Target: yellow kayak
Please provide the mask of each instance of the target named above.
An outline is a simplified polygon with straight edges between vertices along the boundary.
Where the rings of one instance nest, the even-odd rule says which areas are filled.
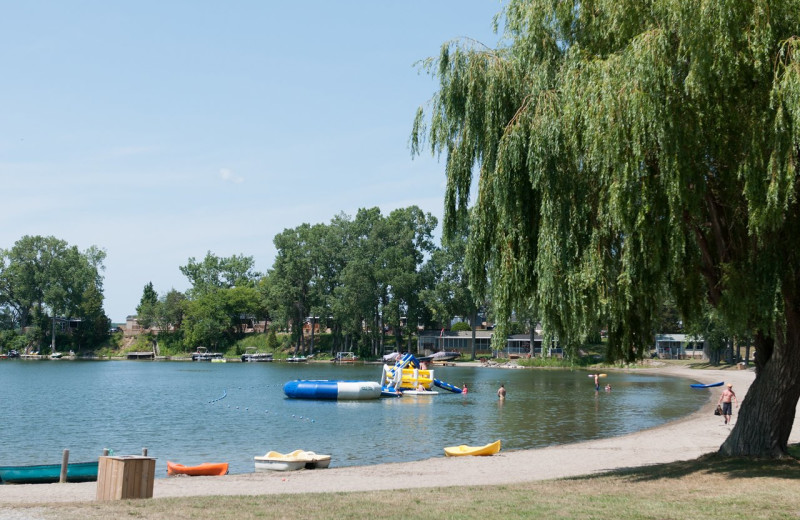
[[[475,447],[471,446],[463,445],[451,447],[445,447],[444,449],[446,456],[484,456],[496,454],[501,450],[501,441],[499,440],[492,443],[482,446]]]

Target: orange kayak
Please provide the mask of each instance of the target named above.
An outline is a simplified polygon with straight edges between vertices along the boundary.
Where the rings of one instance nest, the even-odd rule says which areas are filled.
[[[183,474],[193,476],[217,476],[226,475],[228,472],[228,463],[205,463],[194,466],[185,466],[180,464],[167,461],[167,475],[174,475]]]

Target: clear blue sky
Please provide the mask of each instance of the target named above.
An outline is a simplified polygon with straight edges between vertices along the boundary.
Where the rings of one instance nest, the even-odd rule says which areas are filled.
[[[271,267],[276,253],[271,239],[279,232],[302,224],[326,222],[342,211],[352,216],[359,208],[379,206],[384,213],[414,204],[441,218],[443,203],[444,163],[428,155],[412,158],[407,144],[415,112],[436,91],[436,82],[413,66],[416,61],[437,55],[442,42],[467,36],[494,47],[498,38],[492,31],[492,18],[502,7],[498,0],[389,0],[274,2],[264,0],[190,1],[27,0],[2,4],[0,20],[0,248],[9,248],[24,235],[55,236],[84,250],[93,244],[106,250],[105,311],[115,323],[134,313],[146,283],[152,281],[158,294],[189,287],[179,269],[190,257],[251,255],[262,273]]]

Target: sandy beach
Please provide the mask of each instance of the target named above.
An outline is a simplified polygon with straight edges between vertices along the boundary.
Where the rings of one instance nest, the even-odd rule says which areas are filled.
[[[222,495],[248,495],[405,489],[418,487],[498,484],[550,479],[603,472],[609,470],[692,459],[717,450],[729,433],[730,427],[723,424],[722,418],[712,414],[722,388],[711,388],[707,403],[696,412],[679,420],[654,428],[618,437],[531,450],[504,451],[492,457],[431,458],[423,461],[288,472],[239,474],[220,477],[184,477],[155,479],[154,498]],[[43,502],[68,502],[91,501],[96,497],[96,482],[70,484],[24,485],[0,486],[0,507]],[[723,380],[732,384],[741,403],[755,375],[752,370],[694,370],[679,366],[665,366],[660,368],[636,369],[636,373],[653,373],[683,377],[693,382],[710,383]],[[800,414],[796,415],[790,442],[800,442]]]

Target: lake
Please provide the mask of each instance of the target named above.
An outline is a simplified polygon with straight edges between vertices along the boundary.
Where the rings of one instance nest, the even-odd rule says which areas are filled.
[[[139,455],[144,446],[157,461],[156,477],[166,477],[166,460],[192,465],[204,462],[229,462],[231,474],[253,472],[253,457],[271,450],[286,452],[301,449],[332,455],[331,467],[420,460],[443,456],[443,446],[464,444],[481,445],[501,439],[505,450],[526,449],[620,435],[652,427],[691,413],[707,401],[707,391],[691,390],[686,380],[645,374],[611,372],[601,382],[612,384],[612,392],[594,392],[593,380],[583,371],[470,367],[435,367],[435,378],[470,389],[466,395],[442,391],[436,396],[391,398],[369,401],[320,401],[287,399],[282,392],[283,383],[296,379],[380,380],[381,365],[361,364],[343,366],[325,363],[221,363],[132,361],[0,360],[0,439],[0,465],[60,463],[62,450],[70,449],[70,461],[95,460],[107,447],[117,455]],[[497,401],[496,390],[503,383],[509,393],[505,402]]]

